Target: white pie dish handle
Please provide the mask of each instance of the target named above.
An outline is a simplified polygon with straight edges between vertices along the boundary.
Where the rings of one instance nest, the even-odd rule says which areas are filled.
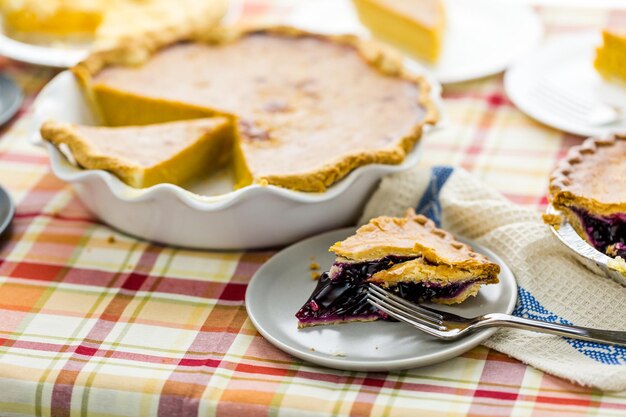
[[[171,184],[161,184],[145,189],[135,189],[125,184],[112,174],[101,170],[84,170],[71,163],[59,149],[46,142],[52,171],[58,178],[72,185],[80,199],[95,216],[116,229],[144,239],[177,246],[206,249],[254,249],[284,245],[314,234],[351,224],[357,219],[365,202],[382,177],[388,174],[407,170],[419,163],[419,143],[401,165],[386,165],[374,164],[360,167],[323,193],[304,193],[273,186],[253,185],[214,196],[203,196]],[[66,71],[54,78],[42,91],[34,103],[34,136],[45,119],[53,119],[74,123],[93,124],[94,120],[80,89],[72,74]],[[439,97],[439,89],[435,86],[434,90]]]

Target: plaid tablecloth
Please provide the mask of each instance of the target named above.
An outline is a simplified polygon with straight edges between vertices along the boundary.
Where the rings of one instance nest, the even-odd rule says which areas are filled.
[[[34,95],[54,72],[0,60],[2,70],[16,77],[28,93],[22,114],[2,132],[0,143],[0,181],[11,193],[18,207],[11,231],[0,239],[0,415],[109,416],[159,415],[278,416],[302,415],[315,416],[483,416],[626,415],[626,393],[603,393],[554,378],[496,352],[481,347],[439,365],[391,373],[362,373],[335,371],[304,363],[273,348],[255,331],[246,315],[243,301],[247,282],[272,252],[227,253],[183,250],[155,245],[120,234],[99,223],[85,209],[71,189],[51,175],[44,150],[29,144],[25,134],[31,121],[27,111]],[[567,148],[580,142],[581,138],[560,133],[531,120],[514,108],[503,92],[501,75],[445,88],[444,99],[451,126],[425,140],[423,165],[448,164],[463,166],[519,204],[543,208],[548,173]],[[541,9],[549,34],[586,27],[600,27],[610,20],[623,21],[625,14],[598,10]],[[254,20],[287,13],[295,1],[268,2],[259,0],[246,3],[243,17]]]

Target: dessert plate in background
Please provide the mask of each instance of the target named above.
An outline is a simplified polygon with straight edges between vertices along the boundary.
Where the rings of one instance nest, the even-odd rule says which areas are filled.
[[[0,186],[0,236],[7,230],[12,220],[15,211],[15,207],[8,193],[4,188]]]
[[[331,266],[335,256],[327,250],[334,243],[354,233],[354,227],[324,233],[295,244],[278,253],[262,266],[250,281],[246,294],[246,306],[249,317],[256,328],[268,341],[280,349],[301,359],[331,368],[361,371],[385,371],[430,365],[455,357],[475,347],[494,333],[496,329],[487,329],[470,335],[457,341],[447,342],[426,335],[403,323],[379,321],[367,323],[353,323],[298,329],[295,314],[307,300],[316,285],[310,276],[311,257],[324,268]],[[517,299],[517,286],[513,274],[503,261],[486,248],[464,239],[458,240],[470,244],[476,251],[486,255],[501,266],[500,283],[483,287],[477,296],[457,306],[436,306],[463,316],[471,317],[492,312],[512,313]]]
[[[0,55],[7,57],[16,61],[32,64],[60,68],[66,68],[74,65],[87,55],[88,49],[87,45],[70,45],[62,43],[48,46],[32,44],[13,39],[7,35],[0,25]]]
[[[445,84],[466,81],[492,75],[502,71],[518,58],[528,53],[538,45],[543,36],[543,27],[540,20],[530,7],[522,4],[497,0],[446,0],[447,21],[442,53],[438,63],[432,65],[422,61],[417,61],[441,83]],[[308,30],[326,33],[351,33],[363,36],[370,36],[368,31],[359,21],[355,10],[350,0],[300,0],[286,23]]]
[[[23,101],[23,93],[19,85],[10,77],[4,74],[0,74],[0,126],[9,121],[20,109]]]
[[[626,118],[611,124],[594,126],[584,122],[583,118],[571,116],[571,111],[567,110],[568,106],[579,106],[609,105],[626,108],[626,88],[606,81],[597,73],[593,67],[596,46],[601,43],[601,34],[596,31],[557,36],[513,66],[506,72],[504,82],[507,95],[519,109],[531,117],[551,127],[574,134],[586,136],[601,136],[614,132],[626,131]]]

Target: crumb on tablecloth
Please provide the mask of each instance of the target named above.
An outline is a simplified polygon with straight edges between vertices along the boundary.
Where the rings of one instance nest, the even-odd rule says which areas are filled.
[[[111,235],[110,235],[107,240],[107,241],[109,244],[113,244],[116,243],[116,239],[115,236]]]

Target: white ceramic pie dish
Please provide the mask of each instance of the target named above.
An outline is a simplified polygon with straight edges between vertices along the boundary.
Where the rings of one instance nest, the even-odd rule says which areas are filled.
[[[193,192],[171,184],[161,184],[145,189],[134,189],[106,171],[81,169],[70,161],[64,154],[51,144],[45,143],[49,153],[52,172],[60,179],[72,185],[80,198],[90,211],[107,224],[126,233],[152,241],[178,246],[203,249],[253,249],[284,245],[314,234],[352,224],[360,214],[363,205],[383,175],[407,170],[417,164],[420,153],[418,144],[401,165],[367,165],[357,169],[323,193],[304,193],[273,186],[252,185],[232,192],[229,180],[226,176],[192,186]],[[67,71],[54,78],[42,91],[34,103],[34,136],[41,142],[38,131],[44,121],[50,119],[74,123],[95,124],[94,118],[73,75]],[[440,97],[441,87],[433,82],[433,94],[441,112]],[[424,134],[433,129],[427,125]]]

